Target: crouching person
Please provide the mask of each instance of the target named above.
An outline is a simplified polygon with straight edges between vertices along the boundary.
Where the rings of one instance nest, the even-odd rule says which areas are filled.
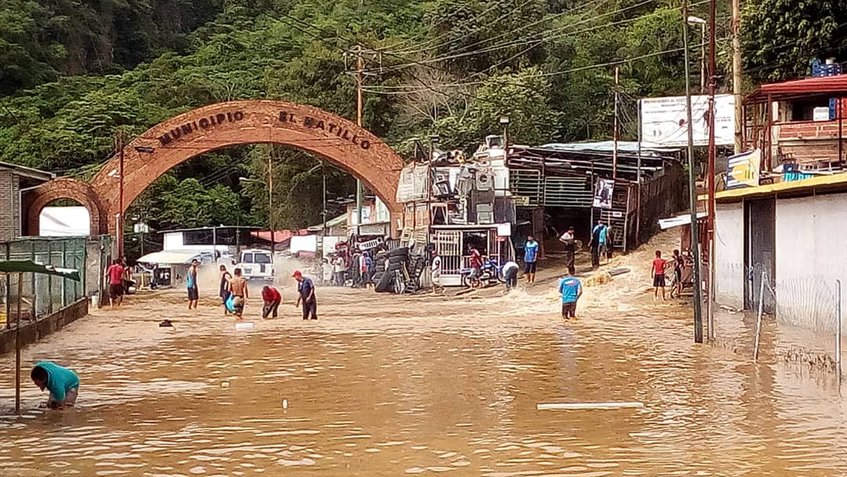
[[[47,407],[51,409],[60,409],[74,406],[78,395],[79,379],[77,375],[71,370],[48,361],[42,361],[37,363],[31,372],[31,378],[35,385],[39,387],[42,391],[49,390],[49,397],[47,403]]]
[[[267,319],[271,317],[276,318],[278,315],[278,309],[282,299],[280,292],[275,287],[269,286],[264,286],[262,290],[263,306],[262,318]]]

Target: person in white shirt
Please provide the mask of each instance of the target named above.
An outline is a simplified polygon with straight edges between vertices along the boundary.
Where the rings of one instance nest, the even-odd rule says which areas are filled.
[[[431,276],[433,288],[433,295],[439,292],[443,294],[444,292],[444,288],[441,283],[442,264],[442,260],[435,249],[432,251],[431,272]]]
[[[566,260],[566,266],[570,275],[575,275],[575,246],[574,227],[570,226],[568,229],[559,239],[564,245]]]
[[[507,291],[511,290],[517,286],[517,277],[519,269],[519,265],[514,261],[509,261],[503,266],[502,271]]]

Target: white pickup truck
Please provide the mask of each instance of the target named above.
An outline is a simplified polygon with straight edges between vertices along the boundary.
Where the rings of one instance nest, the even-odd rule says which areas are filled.
[[[234,267],[240,268],[245,279],[249,281],[262,281],[271,282],[274,280],[275,272],[273,265],[272,255],[270,251],[259,249],[249,249],[241,252],[239,261]]]

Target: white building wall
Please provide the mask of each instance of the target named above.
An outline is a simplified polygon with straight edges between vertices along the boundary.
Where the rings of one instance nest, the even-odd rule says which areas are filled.
[[[847,249],[844,245],[847,234],[847,194],[832,194],[790,199],[778,199],[776,203],[776,264],[777,320],[815,331],[833,332],[836,326],[835,279],[847,280]]]
[[[744,304],[744,283],[745,279],[744,262],[744,208],[742,202],[726,204],[717,204],[715,216],[715,253],[716,257],[715,280],[715,291],[717,303],[738,309],[742,309]]]

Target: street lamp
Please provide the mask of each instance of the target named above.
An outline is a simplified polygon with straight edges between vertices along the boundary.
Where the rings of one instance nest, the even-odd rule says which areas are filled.
[[[510,123],[510,118],[504,115],[499,118],[499,122],[503,130],[503,146],[504,150],[508,147],[508,127]]]
[[[700,25],[701,31],[701,49],[700,72],[700,88],[701,94],[705,92],[705,79],[706,61],[705,56],[706,34],[706,29],[707,21],[701,18],[694,16],[687,16],[687,25]]]

